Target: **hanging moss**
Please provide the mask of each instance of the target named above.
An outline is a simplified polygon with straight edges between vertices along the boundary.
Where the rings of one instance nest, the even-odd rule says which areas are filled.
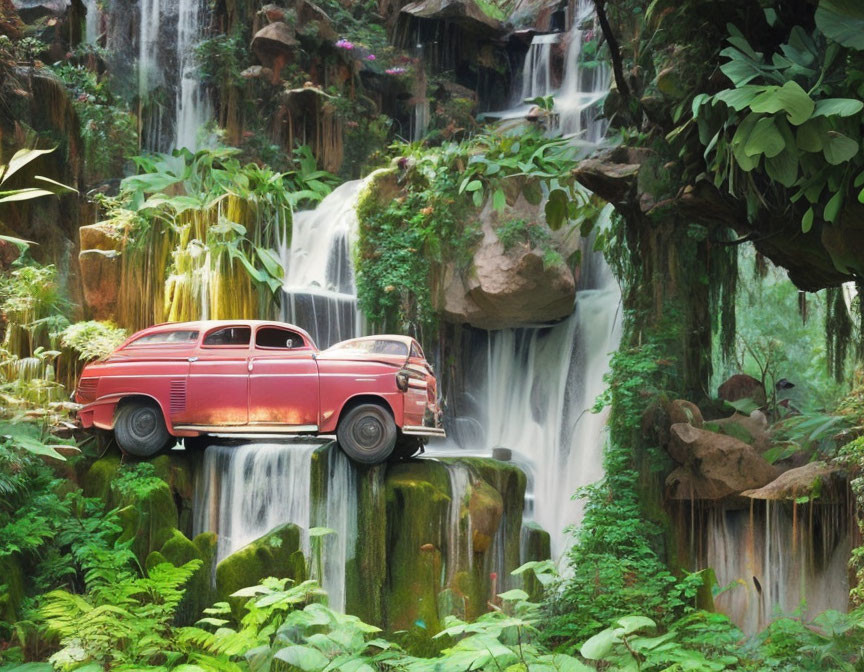
[[[846,304],[842,287],[826,288],[826,343],[828,371],[839,383],[844,379],[847,356],[853,333],[853,323]]]

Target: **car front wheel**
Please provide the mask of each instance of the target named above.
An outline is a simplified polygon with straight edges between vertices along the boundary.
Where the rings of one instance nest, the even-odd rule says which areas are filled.
[[[386,409],[374,404],[364,404],[351,409],[340,422],[336,432],[341,449],[352,459],[363,464],[378,464],[388,459],[394,450],[397,437],[397,428],[391,415]]]
[[[166,448],[170,437],[160,408],[154,401],[135,400],[123,404],[118,410],[116,415],[114,431],[117,442],[123,452],[132,456],[144,458],[153,456]]]

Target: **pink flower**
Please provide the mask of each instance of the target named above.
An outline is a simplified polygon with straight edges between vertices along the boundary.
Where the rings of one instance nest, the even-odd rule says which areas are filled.
[[[406,73],[407,69],[403,67],[394,67],[386,70],[386,74],[391,75],[401,75]]]
[[[376,56],[373,54],[369,54],[366,56],[366,60],[368,61],[372,61],[376,60]]]
[[[335,44],[336,47],[342,49],[351,50],[354,48],[354,44],[348,40],[344,39],[339,39]]]

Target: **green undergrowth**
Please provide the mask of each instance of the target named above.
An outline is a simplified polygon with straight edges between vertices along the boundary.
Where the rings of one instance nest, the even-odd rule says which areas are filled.
[[[498,236],[509,250],[519,241],[540,249],[546,266],[578,263],[578,258],[563,260],[551,243],[553,231],[566,227],[579,228],[582,235],[589,235],[598,212],[597,206],[570,174],[579,155],[576,146],[566,139],[548,137],[535,128],[517,134],[486,131],[462,141],[431,147],[419,143],[394,145],[390,149],[397,157],[392,168],[373,174],[359,204],[360,233],[356,255],[357,284],[361,308],[375,325],[407,332],[432,328],[436,319],[436,295],[444,267],[450,265],[458,272],[468,272],[475,248],[482,238],[481,213],[486,206],[501,219],[520,197],[533,207],[543,205],[540,221],[523,225],[513,216],[497,227]]]

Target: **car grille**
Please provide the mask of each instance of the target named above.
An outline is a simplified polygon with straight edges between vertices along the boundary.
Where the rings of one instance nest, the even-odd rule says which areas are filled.
[[[79,403],[89,403],[95,400],[97,387],[99,379],[97,378],[86,378],[80,380],[77,391],[77,395]]]

